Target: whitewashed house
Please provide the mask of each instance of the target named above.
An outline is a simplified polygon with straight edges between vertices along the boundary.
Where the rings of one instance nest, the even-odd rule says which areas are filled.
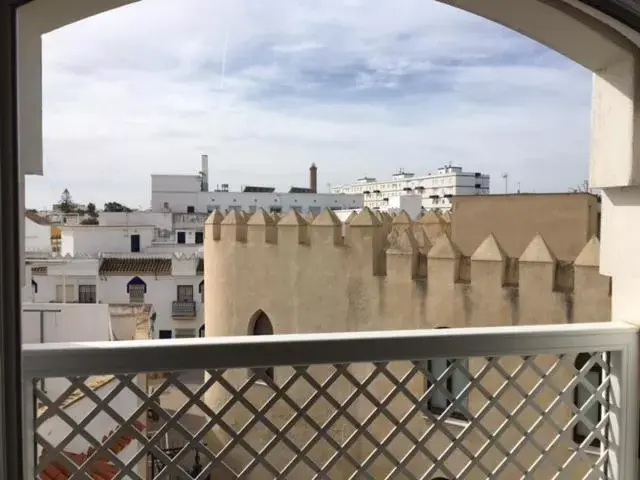
[[[23,299],[41,303],[126,305],[148,305],[153,312],[151,328],[154,338],[195,337],[203,335],[204,313],[204,262],[198,255],[168,254],[123,254],[106,254],[96,258],[76,257],[65,257],[29,260],[28,279],[23,290]]]
[[[50,253],[52,250],[51,235],[51,226],[49,222],[37,214],[26,211],[24,220],[25,236],[25,251],[35,253]]]

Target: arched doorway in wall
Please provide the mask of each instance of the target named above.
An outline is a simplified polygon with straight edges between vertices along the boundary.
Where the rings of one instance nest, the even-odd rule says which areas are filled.
[[[254,313],[249,322],[248,329],[248,334],[254,336],[269,335],[273,335],[274,331],[272,323],[269,317],[263,310],[260,309]],[[271,366],[267,367],[263,367],[253,368],[249,370],[249,375],[258,377],[260,379],[266,380],[265,376],[272,381],[275,379],[275,368]]]

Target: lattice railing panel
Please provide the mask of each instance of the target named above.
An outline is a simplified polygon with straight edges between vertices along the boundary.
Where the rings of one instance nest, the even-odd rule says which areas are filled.
[[[610,371],[606,353],[584,353],[576,364],[576,355],[443,359],[417,359],[412,362],[366,363],[247,369],[212,370],[199,374],[175,372],[153,380],[142,374],[38,380],[34,381],[37,413],[35,421],[38,476],[56,470],[67,472],[68,478],[95,478],[95,472],[110,470],[118,478],[227,478],[432,479],[438,477],[454,479],[607,478],[609,428],[613,406]]]

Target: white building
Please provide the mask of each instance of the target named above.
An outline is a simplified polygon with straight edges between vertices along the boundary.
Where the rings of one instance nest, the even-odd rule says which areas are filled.
[[[378,181],[374,178],[364,177],[351,184],[337,186],[332,189],[333,193],[350,195],[359,194],[364,195],[364,206],[374,209],[383,209],[392,202],[392,198],[401,196],[404,192],[413,192],[422,196],[422,205],[426,210],[437,208],[443,210],[451,209],[451,197],[459,195],[490,194],[490,176],[479,172],[464,172],[461,167],[449,165],[438,169],[435,173],[429,173],[423,176],[417,176],[402,169],[389,180]]]
[[[49,253],[52,251],[51,230],[51,226],[47,220],[34,213],[27,212],[25,215],[25,251],[33,253],[39,252],[42,253]]]
[[[204,262],[199,256],[179,254],[122,254],[103,255],[99,258],[55,257],[47,259],[37,258],[27,259],[27,282],[23,290],[23,299],[41,304],[71,304],[140,305],[148,305],[151,312],[151,329],[153,338],[195,337],[203,334],[204,314]]]
[[[288,193],[276,192],[273,187],[247,186],[236,192],[230,191],[228,184],[219,184],[211,191],[209,190],[208,167],[208,157],[202,155],[202,172],[198,175],[152,175],[152,212],[198,213],[209,213],[217,209],[223,212],[232,209],[253,212],[260,208],[270,212],[285,212],[295,209],[303,213],[311,212],[318,215],[325,207],[335,210],[362,207],[364,200],[363,193],[317,193],[317,168],[314,164],[310,168],[309,187],[292,187]]]

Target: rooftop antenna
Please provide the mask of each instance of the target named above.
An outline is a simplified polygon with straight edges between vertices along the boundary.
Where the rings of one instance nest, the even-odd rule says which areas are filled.
[[[502,173],[502,175],[501,175],[505,182],[505,194],[508,194],[508,180],[509,174],[505,172],[506,173]]]

